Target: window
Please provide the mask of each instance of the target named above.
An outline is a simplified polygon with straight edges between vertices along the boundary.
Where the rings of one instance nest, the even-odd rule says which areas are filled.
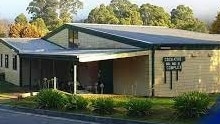
[[[8,63],[9,65],[8,60],[9,56],[7,55],[5,55],[5,68],[8,68],[9,67]]]
[[[1,54],[0,57],[0,67],[3,67],[3,54]]]
[[[13,55],[13,70],[17,70],[17,55]]]
[[[79,43],[78,40],[78,31],[70,30],[69,31],[69,47],[72,48],[78,48]]]

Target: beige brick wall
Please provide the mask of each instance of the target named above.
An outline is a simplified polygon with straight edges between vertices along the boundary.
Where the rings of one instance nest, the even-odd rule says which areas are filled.
[[[220,59],[220,52],[216,50],[160,50],[162,51],[158,50],[155,53],[155,96],[175,96],[185,92],[192,91],[200,91],[209,93],[213,93],[220,92]],[[179,79],[180,80],[176,81],[176,72],[173,72],[173,88],[171,91],[170,86],[170,72],[167,72],[167,82],[165,85],[164,80],[164,64],[162,61],[163,57],[176,57],[174,56],[181,57],[179,56],[183,56],[187,59],[182,64],[182,70],[179,74]]]
[[[142,96],[148,96],[149,94],[149,70],[149,62],[149,56],[138,56],[140,57],[125,58],[121,59],[117,59],[113,61],[113,79],[114,85],[113,83],[114,89],[114,93],[119,94],[135,95]]]
[[[49,38],[47,39],[50,41],[62,46],[68,48],[68,29],[65,29],[61,31]]]
[[[1,43],[0,44],[0,54],[3,54],[3,67],[0,67],[0,72],[4,72],[5,74],[5,80],[12,83],[16,85],[19,85],[20,84],[19,71],[20,68],[18,67],[20,67],[19,62],[20,62],[19,60],[19,56],[17,56],[17,70],[13,70],[13,63],[12,59],[13,55],[17,55],[13,50]],[[9,56],[9,68],[5,68],[5,54],[8,54]]]

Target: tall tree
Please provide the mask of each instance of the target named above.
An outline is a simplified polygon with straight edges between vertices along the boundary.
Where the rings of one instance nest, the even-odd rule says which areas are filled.
[[[41,37],[47,34],[49,31],[46,26],[43,19],[42,18],[38,18],[32,22],[31,21],[31,25],[34,25],[37,29],[38,35]]]
[[[28,20],[26,16],[22,13],[20,14],[16,17],[14,21],[15,21],[16,25],[18,23],[22,25],[26,25],[28,22]]]
[[[72,13],[76,14],[77,10],[82,7],[82,2],[81,2],[78,0],[34,0],[30,2],[28,8],[27,6],[27,10],[31,15],[32,13],[32,19],[34,20],[37,18],[42,18],[45,22],[45,23],[49,30],[52,30],[56,28],[64,23],[71,22],[73,17]]]
[[[81,1],[77,0],[60,0],[59,5],[60,14],[59,12],[60,15],[59,16],[63,23],[69,23],[73,21],[73,14],[77,14],[77,10],[80,9],[82,9],[83,5],[83,3]]]
[[[90,23],[108,24],[118,24],[119,22],[119,21],[115,15],[114,14],[112,7],[106,6],[103,4],[101,4],[100,7],[96,7],[95,9],[91,10],[90,14],[89,12],[88,20],[86,20]]]
[[[201,21],[194,17],[193,12],[193,10],[192,9],[188,7],[183,5],[179,5],[178,7],[177,5],[177,8],[172,10],[171,13],[171,21],[174,26],[174,28],[182,29],[186,30],[202,32],[207,32],[207,28],[204,22]]]
[[[21,38],[35,38],[40,37],[36,26],[29,24],[27,25],[21,30],[20,35]]]
[[[21,30],[25,27],[21,24],[19,23],[15,24],[11,24],[10,26],[9,33],[9,37],[17,38],[21,37],[20,34]]]
[[[142,19],[144,25],[157,26],[169,26],[171,25],[170,16],[167,12],[165,12],[164,8],[157,6],[153,5],[146,3],[148,4],[145,4],[141,5],[140,10],[141,15]]]
[[[220,34],[220,11],[217,16],[216,17],[216,18],[213,22],[211,26],[210,33],[216,34]]]
[[[111,8],[112,7],[116,17],[119,19],[120,23],[120,24],[135,25],[142,25],[142,22],[141,17],[139,12],[139,8],[138,5],[134,4],[133,5],[130,1],[126,0],[112,0],[110,4]]]

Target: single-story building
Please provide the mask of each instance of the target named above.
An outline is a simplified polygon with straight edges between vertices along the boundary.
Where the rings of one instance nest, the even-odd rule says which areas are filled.
[[[44,37],[36,39],[32,38],[0,38],[0,72],[5,74],[5,80],[21,87],[29,86],[30,88],[39,86],[45,79],[57,78],[58,88],[63,84],[68,84],[68,82],[74,82],[74,92],[76,92],[76,85],[80,85],[81,89],[86,90],[97,88],[98,82],[104,84],[103,93],[124,94],[146,96],[152,96],[171,97],[189,91],[200,91],[210,93],[215,93],[220,92],[220,35],[206,34],[162,27],[137,26],[97,24],[74,23],[70,23],[64,25],[50,33]]]

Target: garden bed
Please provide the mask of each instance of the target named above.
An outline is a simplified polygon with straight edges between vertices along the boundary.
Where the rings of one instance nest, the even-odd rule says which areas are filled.
[[[130,98],[134,98],[131,96],[111,95],[95,95],[91,94],[89,95],[79,95],[81,96],[89,101],[89,105],[94,99],[101,98],[110,98],[114,100],[117,104],[118,105],[114,108],[114,112],[110,114],[102,114],[96,113],[90,110],[90,108],[83,110],[71,110],[65,109],[67,110],[61,109],[49,109],[52,110],[66,112],[74,113],[78,113],[82,114],[99,116],[110,117],[124,119],[129,119],[141,121],[146,121],[162,123],[182,124],[196,124],[199,118],[189,119],[182,119],[177,117],[175,109],[174,110],[173,105],[174,103],[173,98],[151,98],[139,97],[135,97],[135,99],[142,100],[150,100],[152,103],[152,107],[147,115],[143,116],[129,116],[126,114],[127,110],[120,106],[124,103],[127,102]],[[2,103],[8,105],[22,107],[34,108],[38,108],[38,105],[35,97],[30,97],[19,100],[15,100],[15,99]],[[211,100],[212,104],[213,104],[218,95],[214,94],[210,96]]]

